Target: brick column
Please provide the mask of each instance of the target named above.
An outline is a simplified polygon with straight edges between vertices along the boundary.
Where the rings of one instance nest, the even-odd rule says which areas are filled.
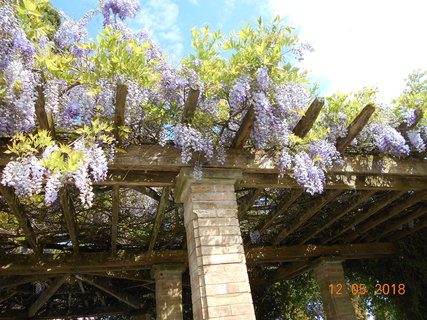
[[[350,295],[347,289],[342,265],[342,261],[336,260],[337,261],[329,260],[321,260],[317,266],[313,269],[315,277],[320,287],[323,304],[327,320],[356,320],[356,314],[350,298]],[[333,284],[333,293],[331,294],[330,284]],[[342,287],[339,294],[337,294],[338,289]]]
[[[186,268],[182,265],[154,265],[151,271],[152,276],[155,280],[156,298],[156,320],[183,320],[182,305],[182,273]]]
[[[184,203],[184,220],[186,231],[192,297],[193,315],[194,320],[220,319],[225,320],[254,320],[255,316],[247,271],[243,245],[237,214],[237,205],[234,187],[236,180],[242,177],[241,171],[228,169],[203,169],[203,177],[200,181],[192,179],[192,169],[182,169],[178,177],[175,192],[175,200]]]

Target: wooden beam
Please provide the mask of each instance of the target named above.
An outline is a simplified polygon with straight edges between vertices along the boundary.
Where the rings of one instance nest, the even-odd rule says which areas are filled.
[[[250,133],[254,125],[255,119],[255,114],[253,106],[251,104],[251,106],[245,115],[239,128],[238,131],[235,136],[231,145],[232,148],[235,148],[240,149],[244,147],[246,143],[250,136]]]
[[[278,245],[281,241],[294,232],[302,225],[330,202],[336,199],[337,196],[343,192],[340,190],[330,190],[324,195],[315,200],[315,203],[304,213],[298,217],[286,227],[283,231],[279,233],[273,244]]]
[[[150,239],[148,250],[150,252],[153,250],[160,228],[163,218],[164,211],[168,200],[171,189],[170,187],[164,187],[163,189],[161,198],[158,206],[154,224]]]
[[[112,195],[112,217],[111,221],[112,227],[111,225],[112,230],[111,237],[111,251],[113,255],[115,255],[117,250],[117,246],[118,226],[118,222],[120,207],[119,209],[120,199],[120,193],[119,195],[120,190],[118,186],[114,186],[113,188]]]
[[[260,189],[256,188],[250,190],[247,196],[244,197],[238,207],[238,217],[239,221],[245,220],[247,216],[248,211],[252,208],[253,205],[260,195],[263,190],[264,189]]]
[[[356,202],[349,207],[347,203],[347,209],[341,211],[341,207],[340,210],[333,213],[330,218],[326,223],[319,226],[314,230],[308,233],[307,236],[302,239],[299,243],[300,244],[304,244],[321,232],[329,227],[342,217],[346,215],[348,213],[356,209],[357,208],[368,199],[374,195],[376,191],[369,191],[362,193],[356,201]]]
[[[396,232],[396,233],[389,237],[389,239],[393,241],[397,241],[413,233],[423,229],[426,228],[427,228],[427,219],[415,226],[413,227],[415,228],[399,231],[401,232]]]
[[[78,259],[73,259],[71,254],[45,254],[40,257],[31,257],[27,255],[2,255],[0,261],[0,276],[7,275],[33,275],[40,274],[46,276],[61,274],[66,274],[121,273],[130,270],[149,270],[154,264],[175,263],[187,263],[187,252],[183,250],[166,250],[139,253],[119,251],[116,257],[112,258],[109,252],[95,253],[81,253]],[[365,244],[325,245],[305,245],[274,247],[257,247],[248,249],[246,255],[247,264],[256,264],[300,261],[311,257],[326,256],[340,256],[349,259],[356,259],[370,257],[378,257],[397,253],[395,244],[385,243],[369,243]]]
[[[66,282],[69,277],[70,276],[62,276],[56,279],[55,279],[53,283],[48,287],[46,289],[39,297],[31,306],[28,311],[28,317],[33,317],[40,309],[57,291],[62,285],[62,284]]]
[[[322,98],[318,98],[316,97],[307,110],[304,115],[297,124],[293,130],[293,133],[297,136],[303,139],[312,127],[317,118],[320,113],[321,110],[324,105],[324,99]]]
[[[427,207],[421,207],[416,210],[410,214],[400,219],[386,227],[382,232],[374,233],[369,237],[367,237],[368,242],[369,241],[376,241],[384,237],[391,232],[392,232],[403,226],[403,225],[412,221],[426,214],[427,212]]]
[[[175,184],[175,180],[178,173],[174,171],[170,172],[166,171],[165,172],[159,171],[144,172],[139,170],[135,171],[127,170],[122,171],[116,170],[109,170],[107,180],[99,182],[95,182],[94,185],[119,186],[127,187],[141,191],[151,197],[154,198],[155,196],[148,187],[159,187],[172,186]],[[160,196],[157,197],[160,199]],[[143,188],[145,189],[138,189]]]
[[[360,223],[364,221],[376,213],[396,200],[404,195],[407,192],[391,192],[384,198],[379,201],[376,201],[374,205],[367,211],[357,216],[353,222],[352,222],[344,228],[334,233],[334,235],[330,237],[322,239],[321,242],[322,244],[326,244],[331,242]]]
[[[119,134],[120,130],[119,129],[120,126],[124,126],[125,114],[125,110],[127,94],[128,94],[127,86],[123,84],[118,84],[117,86],[115,100],[115,107],[114,128],[114,135],[116,140],[120,142],[121,142],[121,138]]]
[[[197,107],[200,90],[196,89],[190,88],[187,99],[184,105],[184,108],[181,121],[183,123],[189,123],[191,124],[193,118]]]
[[[76,275],[77,279],[84,281],[109,294],[113,296],[119,300],[136,309],[139,309],[143,307],[143,303],[141,303],[140,299],[134,296],[129,293],[114,286],[110,283],[104,279],[98,279],[98,278],[85,275]]]
[[[41,249],[38,243],[36,236],[29,220],[26,215],[25,210],[18,198],[15,194],[12,188],[3,186],[4,185],[0,184],[0,192],[8,205],[10,209],[17,219],[20,227],[23,231],[25,235],[27,241],[29,245],[36,253],[40,253]]]
[[[349,126],[347,136],[338,140],[336,147],[339,152],[343,152],[345,149],[362,130],[365,127],[373,113],[375,112],[375,108],[372,104],[367,104]]]
[[[75,220],[76,215],[73,203],[71,198],[69,194],[68,186],[65,186],[60,189],[59,193],[59,197],[60,203],[63,213],[69,235],[71,240],[74,253],[77,254],[79,253],[79,246],[77,234],[77,230]]]
[[[416,192],[403,202],[396,205],[385,213],[374,220],[366,223],[361,227],[356,229],[356,232],[350,235],[343,240],[346,242],[350,242],[360,237],[364,239],[367,235],[366,232],[397,215],[402,212],[406,209],[417,203],[426,199],[427,195],[427,191],[422,192]]]

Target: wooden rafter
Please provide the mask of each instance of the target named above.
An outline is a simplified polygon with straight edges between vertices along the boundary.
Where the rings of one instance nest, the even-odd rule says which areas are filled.
[[[344,240],[345,243],[351,242],[359,237],[364,238],[367,236],[367,231],[368,231],[382,223],[401,213],[406,209],[419,202],[426,199],[427,191],[422,192],[417,192],[412,195],[407,199],[401,203],[398,204],[374,220],[366,223],[359,228],[356,229],[356,232],[346,237]]]
[[[291,193],[289,198],[284,198],[278,205],[269,215],[266,220],[262,222],[258,225],[256,226],[255,230],[259,230],[260,232],[264,232],[272,223],[276,218],[284,213],[298,198],[302,195],[303,191],[302,189],[292,189]]]
[[[190,92],[189,90],[188,96],[184,105],[184,108],[181,121],[183,123],[191,123],[195,113],[197,107],[200,91],[201,90],[190,88]]]
[[[100,307],[82,308],[70,308],[65,310],[61,309],[49,310],[39,315],[34,316],[31,320],[69,319],[85,318],[92,318],[103,317],[117,315],[121,315],[130,313],[131,308],[125,305],[117,305],[115,306]],[[0,320],[28,320],[28,315],[20,311],[13,311],[11,312],[7,312],[0,314]]]
[[[118,84],[117,86],[115,100],[115,107],[114,128],[114,134],[115,138],[117,141],[121,141],[121,138],[119,134],[120,130],[119,128],[120,126],[124,126],[125,116],[125,110],[126,100],[128,92],[127,86],[123,84]]]
[[[349,126],[347,136],[338,140],[336,147],[338,151],[342,152],[353,140],[362,130],[365,127],[373,113],[375,112],[375,108],[372,104],[367,104]]]
[[[1,303],[8,300],[9,299],[16,295],[18,293],[15,291],[8,291],[10,292],[6,292],[2,294],[0,292],[0,303]]]
[[[108,281],[104,279],[98,279],[98,278],[85,275],[79,275],[75,277],[80,280],[84,281],[107,293],[130,306],[136,309],[139,309],[143,307],[143,305],[138,298],[125,291],[118,288],[113,285]]]
[[[4,255],[0,261],[0,276],[9,275],[35,275],[40,274],[46,276],[61,274],[87,274],[111,272],[120,273],[131,270],[148,270],[154,265],[168,263],[187,263],[187,252],[183,250],[166,250],[138,253],[130,252],[126,253],[119,251],[114,260],[108,252],[94,253],[81,253],[78,259],[73,259],[71,254],[45,254],[37,258],[22,254],[16,255]],[[324,245],[305,245],[273,247],[256,247],[247,250],[246,257],[247,264],[259,264],[277,262],[294,262],[313,257],[324,256],[341,256],[347,259],[356,259],[370,257],[376,257],[393,254],[398,254],[396,247],[390,243],[370,243],[366,244]]]
[[[312,263],[308,260],[306,261],[299,262],[297,263],[293,263],[287,266],[279,267],[276,271],[272,278],[272,282],[276,282],[284,280],[293,278],[299,275],[308,271],[312,268]]]
[[[305,212],[292,222],[278,235],[273,243],[274,245],[278,245],[281,241],[294,232],[302,225],[312,217],[330,202],[334,200],[343,190],[329,190],[322,196],[315,200],[315,203]]]
[[[163,189],[162,194],[157,210],[154,224],[150,239],[150,241],[148,249],[149,252],[153,250],[160,228],[163,218],[164,211],[166,206],[169,195],[171,190],[170,187],[166,187],[164,188]]]
[[[231,145],[232,148],[243,148],[250,136],[250,133],[254,125],[255,119],[255,114],[253,106],[251,106],[245,115],[239,128],[235,136]]]
[[[297,124],[293,130],[293,133],[297,136],[301,138],[305,137],[312,127],[317,118],[320,113],[321,110],[324,105],[324,99],[322,98],[315,98],[301,119]]]
[[[396,230],[405,224],[410,222],[426,214],[427,212],[427,207],[421,207],[408,215],[407,215],[386,227],[382,232],[377,233],[373,233],[372,236],[368,237],[367,238],[368,241],[376,241],[384,237],[388,234]]]
[[[17,219],[19,224],[25,235],[27,241],[30,247],[38,254],[41,250],[41,249],[38,243],[36,236],[29,220],[25,212],[24,208],[15,194],[12,188],[4,186],[0,184],[0,192],[8,205],[10,209]]]
[[[334,233],[334,235],[330,237],[322,239],[321,242],[323,245],[329,243],[340,236],[356,226],[370,217],[396,200],[401,197],[406,193],[404,192],[392,192],[385,197],[381,200],[376,202],[369,210],[357,216],[355,220],[345,227],[338,231]]]
[[[77,234],[77,230],[75,220],[76,215],[73,203],[69,193],[68,187],[64,186],[59,192],[59,197],[61,206],[66,224],[67,228],[72,244],[74,253],[77,254],[79,253],[79,246]]]
[[[413,227],[415,228],[399,231],[401,232],[396,232],[396,233],[389,237],[389,239],[393,241],[397,241],[413,233],[423,229],[426,228],[427,228],[427,219],[415,226]]]
[[[260,195],[263,190],[264,189],[260,189],[256,188],[250,190],[247,196],[244,197],[244,198],[238,207],[238,215],[239,221],[246,219],[248,211],[252,208],[253,205]]]
[[[62,285],[62,284],[66,282],[69,277],[70,276],[62,276],[56,279],[55,279],[53,283],[48,287],[30,307],[28,311],[28,317],[33,317],[40,309],[57,291]]]
[[[300,241],[299,244],[304,244],[321,232],[329,227],[342,217],[359,207],[364,202],[375,194],[375,191],[369,191],[362,193],[360,197],[356,200],[357,201],[345,210],[340,210],[333,213],[330,218],[327,222],[319,226],[317,226],[316,230],[312,230],[309,234]]]
[[[112,210],[111,215],[112,213],[111,224],[111,251],[113,255],[115,255],[117,250],[117,246],[118,226],[119,210],[120,210],[119,206],[120,202],[120,189],[117,185],[113,187],[112,196]]]
[[[0,290],[4,289],[18,286],[27,283],[36,281],[41,279],[43,277],[31,275],[29,276],[21,276],[11,277],[1,280],[0,281]]]

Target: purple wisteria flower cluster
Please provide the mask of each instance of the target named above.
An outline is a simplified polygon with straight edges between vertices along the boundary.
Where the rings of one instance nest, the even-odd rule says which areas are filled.
[[[405,139],[399,131],[387,124],[372,123],[368,129],[370,131],[374,134],[374,139],[378,148],[380,152],[393,154],[394,156],[409,155],[410,151]]]
[[[121,20],[125,20],[128,17],[132,18],[136,16],[137,13],[141,8],[138,0],[106,0],[101,5],[101,11],[104,17],[104,26],[109,25],[113,23],[111,15],[118,16]]]

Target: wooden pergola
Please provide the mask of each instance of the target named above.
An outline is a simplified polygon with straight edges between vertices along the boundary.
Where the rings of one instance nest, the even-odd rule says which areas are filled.
[[[154,311],[155,301],[155,281],[152,276],[152,266],[176,264],[189,266],[183,204],[177,198],[182,185],[179,177],[194,166],[194,162],[182,164],[180,151],[172,146],[146,145],[129,146],[124,154],[118,154],[109,167],[108,180],[95,185],[95,210],[86,210],[74,200],[76,191],[68,185],[61,190],[58,203],[48,208],[41,203],[28,203],[17,198],[11,188],[0,186],[0,212],[7,225],[0,226],[0,319],[50,319],[129,314],[137,318]],[[367,123],[374,110],[373,106],[367,105],[349,126],[348,135],[337,142],[337,150],[343,153],[344,162],[327,172],[327,182],[324,194],[311,196],[302,189],[290,175],[279,173],[275,160],[277,151],[255,151],[245,148],[254,119],[252,108],[246,115],[223,164],[214,161],[202,162],[205,180],[216,170],[239,172],[234,184],[237,201],[237,212],[251,286],[263,285],[263,281],[256,276],[258,269],[267,266],[276,269],[271,281],[282,281],[312,269],[321,258],[348,259],[362,259],[399,255],[399,241],[410,234],[427,227],[427,163],[422,156],[404,159],[384,158],[374,154],[356,154],[347,147]],[[315,99],[293,132],[303,138],[313,125],[323,105],[323,99]],[[189,96],[183,115],[183,121],[189,121],[195,113],[198,92],[192,91]],[[157,203],[155,211],[140,204],[131,209],[125,197],[133,197]],[[123,125],[124,98],[117,99],[116,126]],[[9,155],[0,153],[0,165],[5,166],[10,159]],[[188,270],[183,275],[184,287],[190,283]],[[251,241],[251,234],[260,233],[260,241]],[[39,117],[40,126],[50,128],[48,124]],[[133,214],[139,207],[141,214]],[[402,133],[409,129],[401,126]]]

